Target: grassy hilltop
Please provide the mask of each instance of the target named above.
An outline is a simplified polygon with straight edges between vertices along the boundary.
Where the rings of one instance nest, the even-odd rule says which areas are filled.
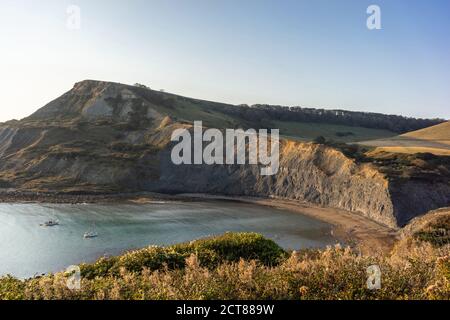
[[[375,140],[361,142],[361,144],[376,147],[375,152],[408,153],[406,154],[423,153],[431,153],[437,155],[450,156],[450,122],[445,122],[440,124],[415,131],[409,132],[395,137],[385,138],[379,138]]]

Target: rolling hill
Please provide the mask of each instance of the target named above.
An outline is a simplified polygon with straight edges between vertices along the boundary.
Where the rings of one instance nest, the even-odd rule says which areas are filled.
[[[450,146],[450,122],[445,122],[440,124],[412,132],[407,133],[402,135],[404,137],[426,141],[434,142],[444,144]]]
[[[430,153],[438,155],[450,155],[450,122],[446,122],[430,127],[411,132],[394,137],[385,139],[379,139],[371,141],[366,141],[360,143],[362,144],[376,147],[373,153],[380,152],[415,153]]]
[[[103,119],[117,123],[129,123],[136,126],[140,120],[146,122],[140,124],[148,127],[149,122],[143,114],[149,107],[150,117],[156,116],[158,122],[165,117],[180,123],[191,123],[196,120],[202,120],[205,127],[226,128],[279,128],[281,134],[290,138],[306,141],[311,141],[322,135],[328,140],[340,142],[353,142],[394,137],[401,134],[441,123],[441,119],[416,119],[399,116],[365,112],[357,112],[341,110],[331,110],[269,105],[233,105],[185,97],[174,94],[152,90],[142,85],[131,86],[117,83],[88,80],[75,84],[73,89],[40,109],[28,118],[21,120],[21,124],[43,121],[50,123],[52,119],[59,123],[71,121],[79,122]],[[126,118],[131,115],[130,119]]]

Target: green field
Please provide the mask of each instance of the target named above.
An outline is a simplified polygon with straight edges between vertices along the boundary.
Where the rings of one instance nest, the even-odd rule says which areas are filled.
[[[377,139],[388,138],[398,135],[391,131],[379,129],[374,129],[361,127],[322,123],[318,123],[274,121],[269,120],[265,122],[273,129],[280,129],[280,134],[285,137],[300,140],[310,141],[315,139],[319,136],[323,136],[328,140],[332,140],[340,142],[354,142]],[[252,127],[253,123],[247,122],[221,112],[220,108],[220,104],[197,101],[196,103],[174,96],[172,107],[155,106],[155,109],[164,114],[168,114],[176,119],[191,122],[198,120],[202,120],[205,127],[226,128],[233,128],[241,126],[245,128]]]
[[[284,136],[301,140],[305,140],[309,141],[313,140],[319,136],[323,136],[328,140],[332,140],[342,142],[353,142],[391,137],[396,136],[396,133],[386,130],[357,127],[331,124],[321,123],[286,122],[280,121],[273,121],[274,127],[272,128],[280,128],[280,133]]]

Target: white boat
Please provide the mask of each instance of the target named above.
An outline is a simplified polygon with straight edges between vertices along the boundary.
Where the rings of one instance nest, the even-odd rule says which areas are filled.
[[[98,236],[98,234],[96,232],[88,231],[90,232],[86,232],[84,235],[85,240],[86,239],[99,237]]]
[[[49,220],[47,221],[42,224],[41,225],[41,226],[50,227],[59,225],[59,221],[57,220]]]
[[[98,237],[98,233],[95,230],[95,225],[94,223],[92,230],[89,231],[83,234],[85,235],[83,236],[85,239],[89,239]]]

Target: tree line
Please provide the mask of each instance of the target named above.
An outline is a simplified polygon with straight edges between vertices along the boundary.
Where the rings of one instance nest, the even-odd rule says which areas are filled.
[[[397,133],[402,133],[417,130],[442,123],[447,120],[437,118],[433,119],[427,119],[407,117],[398,115],[390,115],[378,113],[366,112],[360,112],[341,110],[334,110],[294,107],[289,107],[270,105],[259,105],[250,106],[246,105],[233,106],[229,105],[223,105],[222,109],[224,113],[234,116],[253,123],[259,123],[264,127],[274,120],[285,121],[327,123],[332,124],[390,130]]]

